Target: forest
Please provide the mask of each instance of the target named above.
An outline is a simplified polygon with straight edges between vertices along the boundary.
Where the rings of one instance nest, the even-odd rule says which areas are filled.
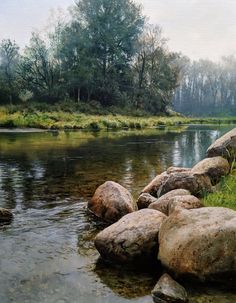
[[[45,104],[54,104],[63,101],[66,109],[66,104],[77,103],[96,105],[98,104],[103,108],[117,107],[148,112],[153,114],[164,113],[171,104],[175,90],[178,85],[179,77],[179,55],[168,50],[167,44],[160,27],[148,24],[147,19],[143,14],[141,6],[130,0],[79,0],[70,10],[70,15],[65,22],[58,19],[51,30],[45,33],[33,32],[28,45],[22,51],[14,41],[8,40],[2,40],[0,47],[0,104],[27,104],[34,102]]]
[[[49,31],[33,32],[29,43],[24,49],[20,49],[16,42],[9,39],[1,40],[0,47],[0,106],[19,105],[24,108],[36,104],[36,109],[49,109],[58,104],[62,104],[61,109],[96,114],[112,113],[134,115],[164,115],[177,112],[191,116],[232,116],[236,114],[235,104],[236,100],[236,60],[234,56],[223,57],[219,63],[208,60],[193,61],[180,53],[173,52],[168,49],[168,40],[163,36],[161,27],[149,24],[148,19],[143,13],[142,7],[131,0],[79,0],[70,8],[70,12],[66,19],[56,17]]]

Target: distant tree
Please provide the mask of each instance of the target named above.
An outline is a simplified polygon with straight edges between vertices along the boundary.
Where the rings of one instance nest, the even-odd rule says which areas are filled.
[[[20,68],[20,74],[24,84],[24,87],[33,93],[36,98],[48,99],[49,101],[53,101],[57,100],[58,96],[59,80],[60,77],[59,72],[59,68],[57,62],[53,56],[50,49],[38,34],[33,33],[30,41],[30,45],[26,47],[24,54],[21,61]]]
[[[164,112],[167,106],[171,105],[173,94],[177,84],[179,71],[178,66],[176,63],[177,55],[168,51],[166,45],[166,39],[162,37],[162,32],[160,27],[148,26],[143,34],[140,36],[137,55],[134,64],[135,79],[137,96],[136,97],[136,106],[139,108],[144,108],[152,112],[158,113],[159,112]]]
[[[9,102],[11,103],[14,99],[18,99],[18,85],[19,85],[18,81],[17,72],[19,60],[19,48],[17,44],[13,41],[12,41],[8,39],[7,40],[3,40],[0,45],[0,99],[2,99],[2,102],[8,103]]]

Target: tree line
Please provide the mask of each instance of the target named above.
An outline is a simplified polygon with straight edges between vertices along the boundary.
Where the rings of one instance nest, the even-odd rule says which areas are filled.
[[[72,100],[76,103],[84,102],[89,104],[93,101],[98,102],[103,107],[116,106],[143,110],[155,114],[165,112],[167,108],[172,102],[175,90],[178,84],[180,71],[179,60],[179,55],[168,50],[166,39],[162,35],[161,29],[148,24],[140,6],[131,0],[80,0],[71,8],[69,19],[65,22],[58,21],[47,35],[32,33],[29,43],[22,51],[14,41],[4,39],[0,45],[0,104],[28,103],[34,101],[51,104],[64,100]]]
[[[207,60],[192,61],[187,58],[181,57],[180,63],[181,69],[179,86],[176,91],[173,101],[175,110],[182,113],[187,114],[203,116],[236,115],[236,58],[233,56],[229,56],[221,58],[220,62],[214,62]]]

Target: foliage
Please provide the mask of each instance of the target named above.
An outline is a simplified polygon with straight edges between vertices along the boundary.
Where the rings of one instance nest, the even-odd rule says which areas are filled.
[[[234,171],[230,176],[223,178],[220,185],[220,189],[215,192],[215,193],[207,195],[204,200],[204,205],[209,206],[225,207],[230,208],[236,210],[236,172]]]
[[[77,104],[81,104],[80,108],[91,108],[95,103],[95,111],[100,107],[109,113],[111,107],[119,112],[127,110],[132,113],[147,112],[154,114],[166,113],[166,109],[171,103],[174,91],[177,85],[179,69],[176,63],[177,55],[168,51],[165,40],[159,27],[148,25],[140,7],[132,0],[78,0],[72,8],[69,19],[65,22],[61,20],[55,22],[54,27],[49,33],[42,35],[33,33],[29,44],[19,56],[19,46],[9,40],[3,40],[0,49],[0,104],[8,104],[20,101],[26,105],[34,100],[50,104],[57,104],[62,101],[69,105],[69,110],[75,108]]]

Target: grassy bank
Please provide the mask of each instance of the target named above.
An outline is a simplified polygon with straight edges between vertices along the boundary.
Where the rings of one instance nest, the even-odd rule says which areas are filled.
[[[123,129],[121,128],[137,129],[150,128],[162,126],[175,126],[193,123],[194,124],[200,123],[203,124],[213,124],[236,123],[236,118],[207,118],[201,119],[181,117],[180,116],[174,117],[166,117],[148,116],[140,117],[110,114],[104,115],[95,115],[80,113],[73,113],[61,111],[35,111],[33,112],[25,110],[19,111],[10,111],[4,108],[0,108],[0,128],[30,128],[53,129],[91,129],[95,130],[104,129]]]
[[[219,185],[219,187],[216,192],[213,193],[206,196],[204,200],[204,205],[209,206],[225,207],[230,208],[236,210],[236,171],[232,171],[234,172],[230,175],[224,178]]]

